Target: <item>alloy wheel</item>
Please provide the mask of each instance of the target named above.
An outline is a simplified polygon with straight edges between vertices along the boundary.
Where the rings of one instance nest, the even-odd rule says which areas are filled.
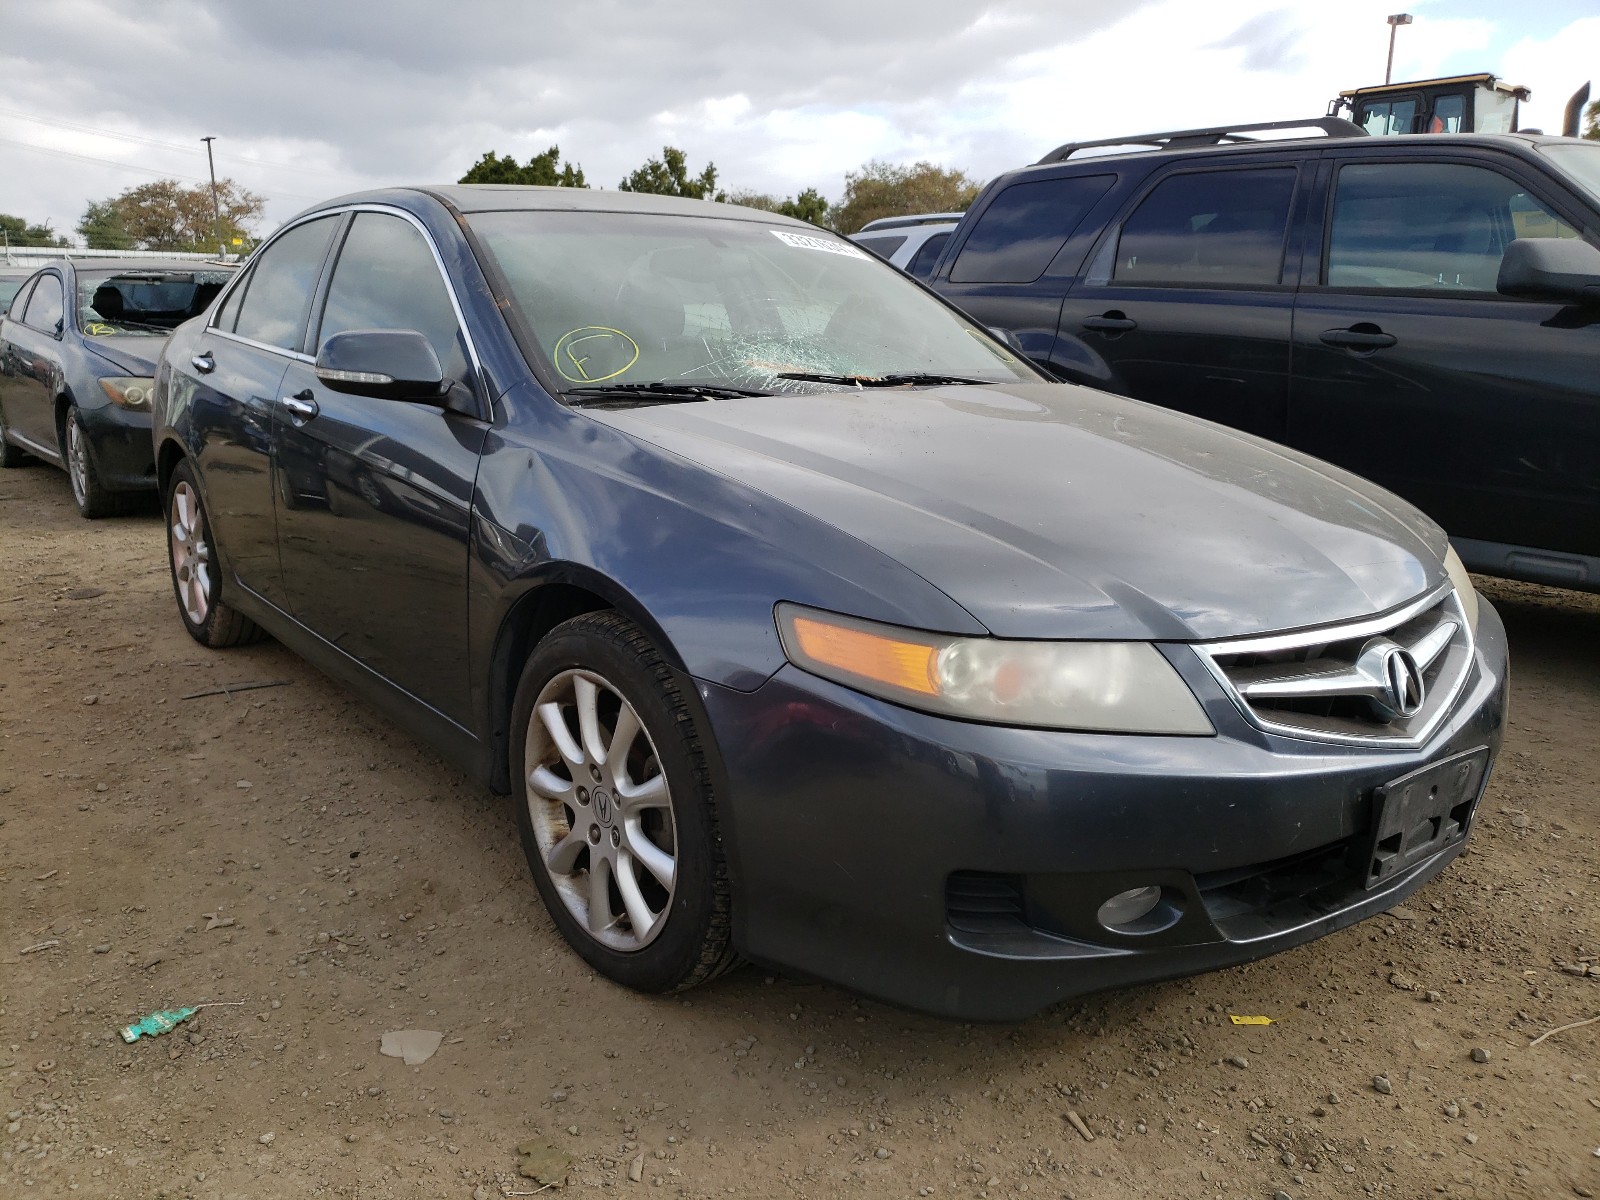
[[[179,481],[173,490],[169,520],[169,535],[173,573],[180,601],[188,620],[195,626],[203,625],[210,610],[211,582],[210,548],[205,539],[199,497],[192,485],[186,481]]]
[[[531,712],[526,735],[526,799],[541,861],[566,908],[597,942],[616,951],[636,951],[651,943],[664,928],[674,894],[678,863],[676,829],[670,790],[654,746],[635,709],[614,685],[595,672],[577,669],[560,672],[543,687]]]
[[[69,412],[66,421],[66,454],[68,473],[75,499],[81,508],[88,503],[88,484],[90,469],[87,440],[75,415]]]

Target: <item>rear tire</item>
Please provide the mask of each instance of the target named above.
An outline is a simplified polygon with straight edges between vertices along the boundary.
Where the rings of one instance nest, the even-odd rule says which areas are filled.
[[[522,842],[540,895],[563,937],[592,967],[614,981],[646,993],[673,993],[707,982],[737,964],[731,936],[731,897],[703,736],[663,655],[637,626],[616,612],[593,612],[565,621],[540,642],[523,670],[513,708],[509,762]]]
[[[76,405],[68,407],[63,421],[61,439],[61,453],[70,479],[73,497],[80,514],[87,519],[96,519],[119,514],[127,508],[128,497],[104,488],[95,466],[89,440]]]
[[[179,612],[189,634],[204,646],[219,648],[248,644],[266,636],[254,622],[221,600],[221,568],[212,547],[212,534],[192,467],[186,460],[175,467],[170,478],[164,508],[167,520],[169,565]]]

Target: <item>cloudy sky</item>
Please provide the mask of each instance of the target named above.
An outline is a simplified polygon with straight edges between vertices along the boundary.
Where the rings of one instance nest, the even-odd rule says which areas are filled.
[[[372,185],[455,180],[486,149],[525,157],[557,142],[595,184],[609,187],[667,143],[686,150],[693,170],[714,161],[724,186],[790,194],[810,185],[837,200],[846,173],[872,158],[956,165],[983,179],[1069,140],[1189,126],[1319,115],[1339,89],[1382,81],[1392,0],[992,0],[809,0],[805,3],[633,0],[271,0],[267,3],[76,0],[6,4],[0,62],[0,209],[71,232],[87,202],[161,176],[205,180],[204,134],[216,135],[217,170],[268,198],[262,234],[314,200]],[[1396,80],[1487,69],[1534,89],[1523,123],[1558,129],[1565,98],[1589,77],[1600,87],[1600,0],[1411,0],[1416,23],[1399,31]]]

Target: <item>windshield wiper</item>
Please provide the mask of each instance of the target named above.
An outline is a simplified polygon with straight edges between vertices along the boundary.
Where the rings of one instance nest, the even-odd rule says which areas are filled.
[[[923,372],[891,373],[878,377],[808,372],[779,372],[777,378],[850,387],[880,387],[990,384],[996,381],[948,374]]]
[[[568,388],[565,392],[566,396],[578,398],[568,401],[575,406],[612,402],[621,403],[676,403],[718,399],[767,396],[772,393],[759,390],[709,384],[656,381],[608,385],[600,384]]]

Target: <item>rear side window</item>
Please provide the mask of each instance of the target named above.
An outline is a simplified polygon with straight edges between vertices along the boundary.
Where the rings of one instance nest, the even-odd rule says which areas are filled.
[[[1326,258],[1325,281],[1328,286],[1370,289],[1416,289],[1495,292],[1503,252],[1510,241],[1526,237],[1577,237],[1579,233],[1527,193],[1520,184],[1494,170],[1464,164],[1413,162],[1345,165],[1339,170]]]
[[[1274,285],[1280,281],[1286,232],[1296,177],[1294,167],[1190,173],[1169,176],[1146,197],[1125,224],[1121,233],[1113,277],[1117,282],[1216,285]]]
[[[230,332],[234,330],[242,300],[251,280],[248,273],[229,294],[219,311],[215,323],[215,327]]]
[[[31,281],[24,281],[24,283],[10,303],[7,315],[11,319],[20,321],[28,301]]]
[[[52,331],[63,318],[63,291],[60,279],[51,273],[40,277],[27,306],[24,323],[39,330]]]
[[[332,335],[354,329],[414,330],[423,333],[432,345],[448,378],[463,378],[468,366],[454,309],[428,242],[410,223],[401,218],[378,213],[358,213],[354,219],[334,269],[316,343],[317,350]]]
[[[238,335],[270,345],[292,350],[297,349],[310,299],[337,218],[331,216],[310,221],[285,233],[262,251],[245,286],[234,329]]]
[[[951,270],[951,282],[993,282],[1026,283],[1038,279],[1096,201],[1110,188],[1115,176],[1095,175],[1022,182],[1009,186],[985,208]]]
[[[861,237],[853,239],[858,245],[887,260],[907,241],[907,235],[895,235],[879,237]]]
[[[950,238],[950,232],[941,232],[927,239],[914,255],[905,268],[907,273],[919,279],[925,280],[929,278],[943,248]]]

